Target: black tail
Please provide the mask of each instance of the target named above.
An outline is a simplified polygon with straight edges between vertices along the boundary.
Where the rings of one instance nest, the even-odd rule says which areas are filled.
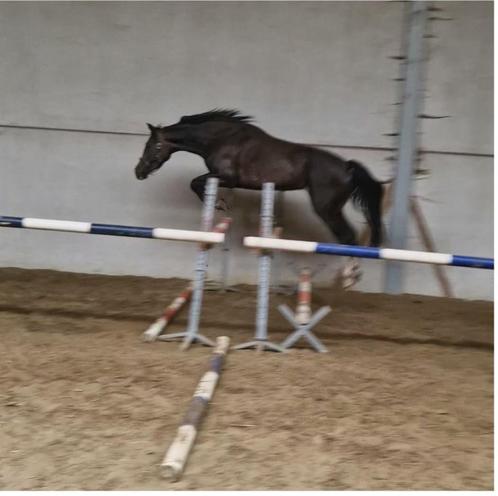
[[[352,180],[354,188],[353,192],[351,196],[354,204],[361,208],[366,218],[371,230],[370,243],[371,246],[379,246],[382,241],[381,207],[383,195],[383,190],[382,183],[376,180],[362,164],[353,160],[349,160],[348,163],[352,171]]]

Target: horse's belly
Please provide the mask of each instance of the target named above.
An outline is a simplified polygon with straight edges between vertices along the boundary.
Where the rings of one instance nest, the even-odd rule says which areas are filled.
[[[306,185],[304,169],[301,167],[292,167],[287,162],[270,164],[260,167],[255,165],[243,167],[243,170],[239,170],[239,181],[240,187],[250,189],[260,189],[264,183],[269,182],[275,183],[275,189],[303,189]]]

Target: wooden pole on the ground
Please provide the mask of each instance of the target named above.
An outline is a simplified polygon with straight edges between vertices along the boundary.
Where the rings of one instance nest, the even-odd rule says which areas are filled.
[[[216,345],[213,351],[209,369],[201,378],[182,422],[178,429],[177,434],[173,442],[170,446],[161,464],[162,477],[178,480],[182,473],[193,445],[202,420],[206,413],[208,405],[212,398],[222,369],[225,357],[229,349],[230,338],[223,336],[216,339]]]
[[[161,333],[179,312],[184,305],[184,304],[188,302],[191,296],[192,290],[192,284],[190,283],[172,302],[165,310],[162,316],[149,326],[149,328],[144,332],[143,337],[144,341],[149,342],[155,341]]]

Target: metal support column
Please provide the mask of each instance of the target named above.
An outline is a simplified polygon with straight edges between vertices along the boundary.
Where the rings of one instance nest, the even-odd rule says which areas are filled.
[[[405,249],[409,218],[409,201],[413,167],[416,158],[417,142],[417,129],[418,117],[422,96],[422,82],[424,55],[424,37],[426,26],[428,9],[426,1],[412,1],[410,11],[404,91],[401,112],[397,168],[393,196],[393,201],[389,233],[389,247],[397,249]],[[388,262],[386,265],[385,292],[392,294],[402,293],[404,284],[403,275],[404,267],[401,262]]]
[[[208,264],[209,246],[200,244],[197,255],[193,283],[193,289],[189,312],[188,324],[186,331],[177,333],[161,335],[158,339],[162,341],[166,341],[184,338],[180,349],[185,350],[194,342],[197,341],[207,346],[216,346],[213,341],[199,333],[199,325],[200,321],[205,279]],[[218,178],[209,178],[206,184],[204,198],[204,203],[202,213],[201,230],[208,232],[212,230],[214,221],[216,199],[218,187]]]
[[[259,257],[256,326],[254,340],[235,346],[234,349],[238,349],[255,348],[260,351],[265,350],[284,352],[285,350],[281,345],[272,342],[268,340],[268,321],[270,290],[271,266],[272,253],[265,250],[261,250]],[[260,221],[260,237],[272,238],[273,226],[273,222],[274,200],[275,192],[273,183],[264,183],[262,191]]]

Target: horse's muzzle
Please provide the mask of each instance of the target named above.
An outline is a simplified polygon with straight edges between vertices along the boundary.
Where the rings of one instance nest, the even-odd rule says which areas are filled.
[[[147,178],[148,177],[148,173],[142,162],[140,162],[135,168],[135,175],[138,180],[143,180]]]

